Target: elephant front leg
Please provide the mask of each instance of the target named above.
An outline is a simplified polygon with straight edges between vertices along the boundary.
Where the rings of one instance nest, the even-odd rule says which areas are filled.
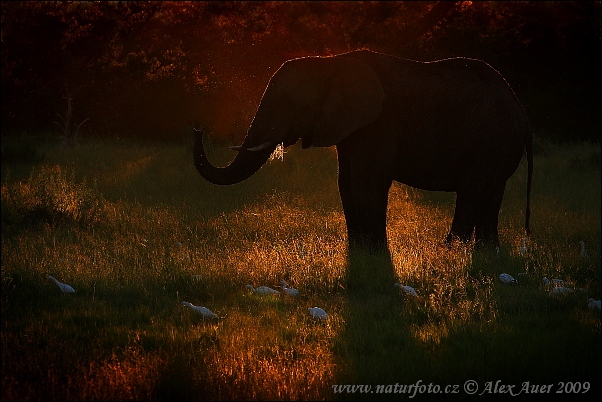
[[[386,227],[386,203],[384,207],[375,203],[369,203],[365,204],[361,203],[356,203],[351,214],[347,209],[345,212],[347,223],[349,243],[351,247],[366,249],[373,251],[383,250],[387,248]]]
[[[376,251],[387,247],[386,230],[386,217],[388,193],[392,181],[387,181],[380,178],[376,180],[369,180],[358,177],[354,179],[348,169],[339,167],[339,190],[346,221],[349,245],[358,248],[366,248]]]

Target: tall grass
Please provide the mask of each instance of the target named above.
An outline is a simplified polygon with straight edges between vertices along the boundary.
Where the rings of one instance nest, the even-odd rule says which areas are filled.
[[[409,394],[334,393],[334,384],[438,384],[442,387],[475,379],[483,390],[487,382],[500,380],[507,384],[554,384],[554,392],[560,382],[590,382],[591,389],[580,397],[600,394],[600,313],[587,309],[587,297],[600,298],[600,145],[556,145],[538,142],[533,186],[532,232],[526,256],[519,253],[524,223],[526,168],[524,162],[508,183],[500,217],[501,254],[467,245],[449,249],[442,244],[453,214],[454,194],[419,191],[397,183],[391,188],[388,216],[389,256],[347,251],[345,226],[336,183],[336,155],[332,149],[288,149],[283,161],[274,160],[245,182],[224,188],[206,183],[193,168],[190,144],[183,146],[96,140],[81,144],[74,150],[49,147],[30,163],[2,163],[2,399],[160,400],[167,399],[406,399]],[[302,292],[298,298],[260,296],[247,292],[245,284],[276,286],[282,278]],[[564,279],[585,290],[554,299],[540,280],[544,277]],[[413,399],[497,399],[497,394],[470,395],[460,387],[457,394],[418,393]],[[183,301],[206,306],[224,318],[207,322],[179,304]],[[64,295],[46,278],[49,274],[73,286],[77,293]],[[313,320],[306,312],[312,306],[323,307],[331,316],[324,323]],[[209,158],[225,165],[233,152],[212,146]],[[395,281],[414,286],[419,296],[407,297],[392,286]],[[519,279],[518,285],[503,285],[497,278],[504,271]],[[581,258],[579,240],[585,241],[590,258]]]

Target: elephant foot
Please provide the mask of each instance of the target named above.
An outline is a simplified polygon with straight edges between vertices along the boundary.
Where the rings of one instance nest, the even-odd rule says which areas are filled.
[[[447,236],[445,240],[445,244],[449,247],[451,247],[455,244],[457,243],[468,244],[471,240],[472,236],[466,235],[460,235],[454,232],[450,232]]]
[[[377,239],[363,236],[361,237],[354,237],[350,238],[349,242],[349,246],[350,250],[360,251],[367,252],[374,254],[380,253],[384,251],[388,251],[387,243],[386,239]]]
[[[477,227],[475,234],[475,241],[476,245],[484,247],[493,247],[491,248],[499,247],[499,239],[497,229],[484,229]]]
[[[476,239],[475,242],[475,247],[477,248],[484,249],[489,248],[494,249],[499,246],[499,241],[496,239]]]

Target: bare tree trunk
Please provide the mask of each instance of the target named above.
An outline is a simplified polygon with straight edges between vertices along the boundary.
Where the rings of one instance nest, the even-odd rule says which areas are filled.
[[[63,133],[64,135],[62,143],[63,146],[67,145],[70,141],[70,133],[72,113],[72,98],[70,97],[65,97],[62,99],[67,99],[67,109],[65,118],[63,119],[64,129]]]
[[[88,118],[84,119],[83,121],[76,125],[72,124],[72,99],[74,98],[68,96],[62,99],[67,99],[67,109],[66,114],[64,118],[57,114],[57,115],[62,121],[62,125],[57,122],[54,123],[58,125],[63,129],[63,135],[62,146],[68,145],[72,147],[76,145],[79,133],[80,127],[90,119]]]
[[[85,119],[77,125],[73,134],[73,143],[76,144],[78,139],[79,131],[82,125],[88,121],[90,119],[88,118]]]

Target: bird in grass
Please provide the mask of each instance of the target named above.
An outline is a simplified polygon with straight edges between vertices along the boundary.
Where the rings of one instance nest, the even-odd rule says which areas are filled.
[[[417,296],[415,289],[408,285],[403,285],[399,283],[395,283],[394,286],[399,287],[403,292],[412,296]]]
[[[589,258],[587,251],[586,252],[584,241],[580,241],[581,251],[581,256],[586,259]]]
[[[523,237],[522,242],[520,248],[520,253],[523,257],[527,252],[527,245],[526,247],[527,238],[525,237]]]
[[[556,278],[555,278],[551,281],[553,285],[560,286],[566,286],[570,285],[569,283],[563,280]]]
[[[180,304],[187,307],[188,307],[193,310],[202,315],[205,320],[205,318],[210,319],[219,318],[219,316],[207,308],[202,306],[196,306],[188,302],[184,301]]]
[[[592,298],[590,298],[587,300],[588,304],[588,308],[593,310],[594,309],[601,310],[601,300],[596,300]]]
[[[292,297],[295,297],[299,295],[299,293],[298,289],[292,288],[288,288],[287,285],[286,281],[282,280],[280,282],[283,292]]]
[[[554,278],[550,280],[546,277],[545,276],[542,280],[543,284],[548,287],[559,287],[572,290],[573,285],[571,283],[558,278]],[[581,289],[585,290],[586,289],[580,288]],[[560,291],[558,292],[562,292],[564,291]]]
[[[551,289],[549,293],[550,296],[554,296],[563,295],[574,292],[574,290],[570,288],[559,286]]]
[[[74,293],[76,293],[75,292],[74,288],[67,284],[59,282],[59,281],[52,276],[48,276],[47,279],[50,280],[54,281],[54,282],[59,288],[62,292],[63,294]]]
[[[322,309],[318,307],[312,307],[314,308],[309,308],[308,311],[311,316],[316,319],[325,320],[328,318],[328,314]]]
[[[517,283],[516,279],[512,277],[512,276],[506,273],[503,273],[499,275],[499,278],[502,283],[507,284]]]
[[[254,288],[251,284],[247,284],[245,287],[256,293],[260,295],[273,295],[280,294],[280,292],[279,291],[266,286],[260,286],[256,288]]]

